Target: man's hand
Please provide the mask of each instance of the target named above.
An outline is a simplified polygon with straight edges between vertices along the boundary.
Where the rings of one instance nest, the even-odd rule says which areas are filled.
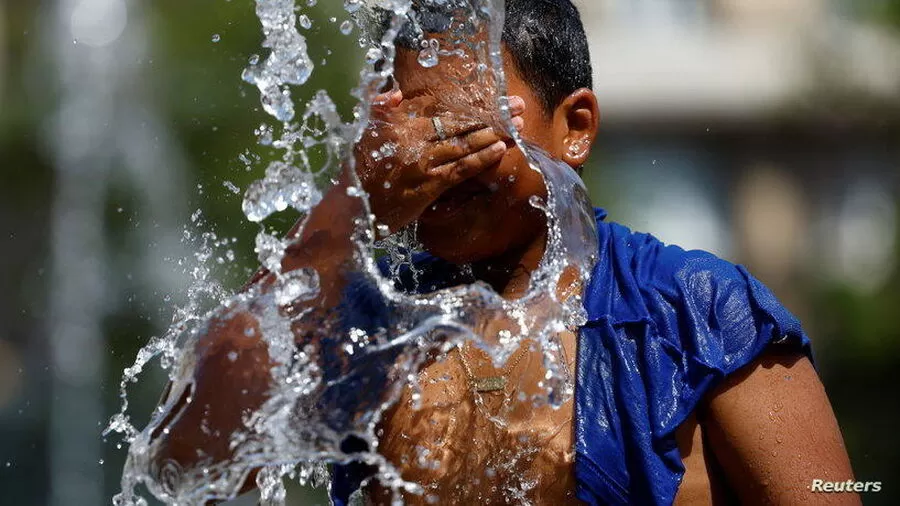
[[[507,151],[509,135],[478,120],[443,110],[434,97],[426,96],[405,100],[401,91],[393,91],[378,96],[374,104],[371,124],[356,148],[357,170],[379,223],[386,225],[393,232],[412,222],[445,191],[498,164]],[[520,130],[525,125],[521,116],[525,108],[525,102],[519,97],[510,97],[509,104],[514,126]],[[439,132],[433,118],[438,118],[438,124],[443,131]]]

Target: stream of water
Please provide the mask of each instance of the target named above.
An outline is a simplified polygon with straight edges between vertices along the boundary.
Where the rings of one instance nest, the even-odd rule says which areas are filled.
[[[299,347],[294,329],[307,313],[280,310],[288,304],[300,307],[320,293],[320,274],[309,268],[282,273],[282,262],[293,239],[272,236],[262,226],[254,244],[261,264],[274,273],[273,291],[251,289],[234,295],[223,294],[209,276],[198,275],[187,305],[179,310],[168,333],[152,339],[122,376],[122,410],[113,417],[106,431],[122,433],[130,448],[122,479],[122,492],[113,499],[117,505],[146,505],[140,485],[167,504],[201,504],[207,500],[233,498],[252,469],[263,469],[255,478],[265,504],[284,504],[286,479],[319,486],[328,482],[326,464],[358,460],[377,466],[379,481],[395,491],[422,493],[418,484],[403,481],[394,464],[375,452],[347,453],[341,445],[351,435],[377,448],[376,423],[408,384],[415,390],[416,373],[430,352],[450,349],[470,339],[502,366],[525,338],[535,341],[542,351],[547,373],[543,399],[530,400],[558,405],[572,396],[572,379],[560,369],[560,354],[554,338],[560,330],[576,328],[584,319],[580,296],[557,301],[559,279],[568,268],[586,280],[596,257],[596,232],[586,192],[578,176],[535,149],[528,148],[514,131],[505,97],[501,51],[504,5],[502,0],[382,0],[346,0],[347,21],[376,36],[364,41],[367,61],[354,94],[359,101],[351,122],[342,121],[328,92],[321,91],[305,104],[295,104],[290,91],[305,85],[316,70],[308,48],[317,42],[304,36],[304,27],[313,22],[306,13],[316,0],[256,0],[256,11],[264,36],[265,58],[254,58],[241,78],[259,91],[263,108],[280,126],[263,132],[263,142],[280,150],[281,155],[247,191],[242,206],[248,221],[262,223],[272,215],[293,207],[305,220],[334,184],[347,184],[346,194],[360,201],[352,218],[355,232],[346,237],[353,251],[350,270],[360,289],[402,315],[388,325],[350,328],[345,334],[320,336]],[[366,132],[373,100],[393,73],[398,37],[411,37],[420,49],[418,61],[425,68],[437,67],[448,56],[471,58],[469,81],[479,89],[545,181],[548,199],[533,197],[532,205],[546,212],[549,231],[546,252],[523,297],[513,300],[503,298],[482,282],[420,294],[401,291],[378,267],[379,251],[398,262],[409,261],[409,251],[416,248],[415,230],[407,229],[387,239],[377,240],[383,229],[375,220],[353,169],[348,182],[338,183],[330,175],[355,164],[354,147]],[[157,435],[166,431],[178,398],[191,404],[196,381],[197,343],[219,317],[242,312],[253,315],[272,362],[267,399],[232,433],[215,435],[228,441],[228,459],[208,459],[188,469],[172,461],[159,464]],[[157,358],[172,382],[167,397],[143,428],[136,427],[128,410],[128,388]],[[446,16],[449,35],[438,40],[427,35],[435,16]],[[314,148],[328,153],[326,166],[310,167],[308,154]],[[377,395],[358,387],[360,378],[382,385]],[[498,335],[485,335],[490,323],[502,320],[508,323]],[[211,257],[214,241],[196,252],[200,263]],[[340,368],[326,362],[335,349],[340,353]],[[220,303],[213,307],[199,301],[211,299]]]

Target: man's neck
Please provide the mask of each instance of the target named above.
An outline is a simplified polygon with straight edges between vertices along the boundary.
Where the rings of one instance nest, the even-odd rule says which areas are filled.
[[[546,232],[541,232],[530,242],[523,247],[508,251],[501,255],[484,261],[474,263],[472,267],[476,278],[489,284],[500,294],[505,298],[512,299],[518,298],[525,294],[528,288],[532,272],[537,268],[546,251]]]

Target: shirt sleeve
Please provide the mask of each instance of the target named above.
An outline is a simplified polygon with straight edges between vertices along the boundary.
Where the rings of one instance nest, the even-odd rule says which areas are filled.
[[[582,499],[598,499],[594,503],[636,504],[672,504],[684,471],[675,439],[675,430],[695,410],[705,395],[729,375],[755,360],[770,345],[790,347],[809,357],[811,345],[799,322],[764,285],[742,268],[704,251],[687,251],[675,246],[667,246],[649,234],[634,233],[618,224],[601,226],[601,255],[584,300],[590,318],[579,339],[579,384],[576,390],[577,429],[576,434],[577,466],[585,478]]]
[[[660,245],[656,251],[647,251],[654,256],[653,267],[647,267],[648,278],[644,298],[659,344],[660,357],[649,353],[645,358],[652,381],[648,385],[650,397],[658,401],[651,405],[657,439],[673,437],[676,429],[694,410],[702,398],[723,379],[758,358],[768,346],[774,344],[793,348],[811,358],[810,343],[797,318],[780,303],[771,291],[744,268],[702,251],[685,251],[677,247]]]

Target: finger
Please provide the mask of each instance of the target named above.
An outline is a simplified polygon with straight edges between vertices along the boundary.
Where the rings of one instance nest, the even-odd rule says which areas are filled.
[[[430,142],[442,141],[470,133],[474,131],[486,128],[488,126],[483,120],[452,114],[440,114],[436,116],[440,121],[445,135],[443,139],[439,136],[433,124],[433,118],[428,118],[429,123],[427,127],[431,133],[426,139]]]
[[[438,195],[447,189],[456,185],[492,167],[502,159],[508,149],[504,141],[498,141],[477,152],[466,156],[456,161],[437,167],[429,172],[436,177],[431,178],[423,185],[423,189],[430,195]]]
[[[437,116],[441,121],[446,138],[456,137],[467,134],[473,131],[483,129],[489,125],[481,118],[462,117],[456,114],[441,114]],[[526,103],[520,96],[509,96],[508,101],[509,111],[512,118],[512,124],[517,131],[522,131],[524,127],[524,119],[520,117],[526,111]],[[426,140],[434,142],[442,140],[435,130]],[[434,130],[433,126],[429,125],[430,130]]]
[[[403,100],[403,93],[398,89],[376,95],[372,101],[371,114],[371,119],[375,121],[387,122],[390,118],[390,111],[400,105]]]
[[[523,98],[518,96],[509,96],[508,99],[509,111],[512,116],[518,116],[524,113],[526,109],[526,104]]]
[[[386,107],[395,107],[400,104],[403,98],[402,90],[397,89],[395,90],[391,90],[387,92],[376,95],[372,102],[373,106]]]
[[[502,137],[492,128],[484,128],[467,134],[436,143],[430,151],[428,157],[432,167],[442,165],[448,162],[454,161],[481,150],[502,139]]]

